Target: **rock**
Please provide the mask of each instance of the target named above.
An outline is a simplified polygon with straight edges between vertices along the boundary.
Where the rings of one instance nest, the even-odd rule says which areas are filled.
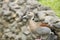
[[[25,3],[26,0],[18,0],[17,3],[18,4],[20,5]]]
[[[22,31],[25,35],[29,35],[30,33],[29,29],[26,27],[22,27]]]
[[[47,40],[57,40],[57,36],[55,35],[54,34],[54,33],[50,35],[49,36]]]
[[[2,38],[3,33],[1,31],[0,34],[0,38]]]
[[[56,21],[51,19],[56,19],[52,16],[46,16],[44,22],[46,23],[50,23]]]
[[[36,32],[41,35],[46,34],[50,34],[51,30],[49,28],[45,27],[40,27],[42,28],[38,28],[37,27]]]
[[[38,2],[34,0],[27,0],[27,4],[34,5],[36,5]]]
[[[10,32],[10,29],[4,29],[4,33],[9,32]]]
[[[60,40],[60,25],[59,27],[60,23],[60,22],[55,22],[57,23],[53,24],[54,28],[53,26],[54,29],[56,34],[57,34],[58,38],[58,40]]]
[[[27,36],[26,36],[23,34],[21,34],[21,39],[23,40],[27,40]]]
[[[45,40],[48,39],[50,40],[49,36],[50,38],[51,35],[51,30],[47,27],[41,27],[36,29],[36,33],[37,33],[41,36],[39,37],[43,37],[41,39]]]
[[[40,20],[44,20],[46,14],[44,12],[40,12],[39,10],[38,15],[38,16]]]
[[[54,27],[55,27],[59,29],[60,29],[60,22],[59,22],[55,24],[54,23]]]

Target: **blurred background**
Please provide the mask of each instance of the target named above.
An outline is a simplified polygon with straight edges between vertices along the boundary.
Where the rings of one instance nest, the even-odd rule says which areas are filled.
[[[43,5],[51,7],[51,9],[55,11],[56,15],[60,18],[60,0],[38,0],[39,3]]]

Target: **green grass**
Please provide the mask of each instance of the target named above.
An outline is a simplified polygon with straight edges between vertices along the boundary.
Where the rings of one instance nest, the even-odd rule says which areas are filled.
[[[51,9],[55,11],[57,16],[60,17],[60,0],[38,0],[40,4],[51,7]]]

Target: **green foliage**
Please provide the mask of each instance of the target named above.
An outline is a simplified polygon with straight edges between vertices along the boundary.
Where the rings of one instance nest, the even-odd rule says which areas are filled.
[[[56,13],[56,15],[60,17],[60,0],[38,0],[40,4],[51,7]]]

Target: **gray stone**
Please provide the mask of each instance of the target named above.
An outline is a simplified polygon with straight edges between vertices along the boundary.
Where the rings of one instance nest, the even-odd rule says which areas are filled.
[[[24,4],[26,0],[18,0],[17,4],[22,5],[20,4]]]
[[[55,27],[59,29],[60,29],[60,22],[59,22],[55,24],[54,23],[54,27]]]
[[[46,34],[50,34],[51,30],[49,28],[45,27],[39,27],[41,28],[37,28],[36,31],[37,33],[41,35]]]
[[[22,32],[26,35],[30,34],[30,32],[27,27],[22,27]]]

